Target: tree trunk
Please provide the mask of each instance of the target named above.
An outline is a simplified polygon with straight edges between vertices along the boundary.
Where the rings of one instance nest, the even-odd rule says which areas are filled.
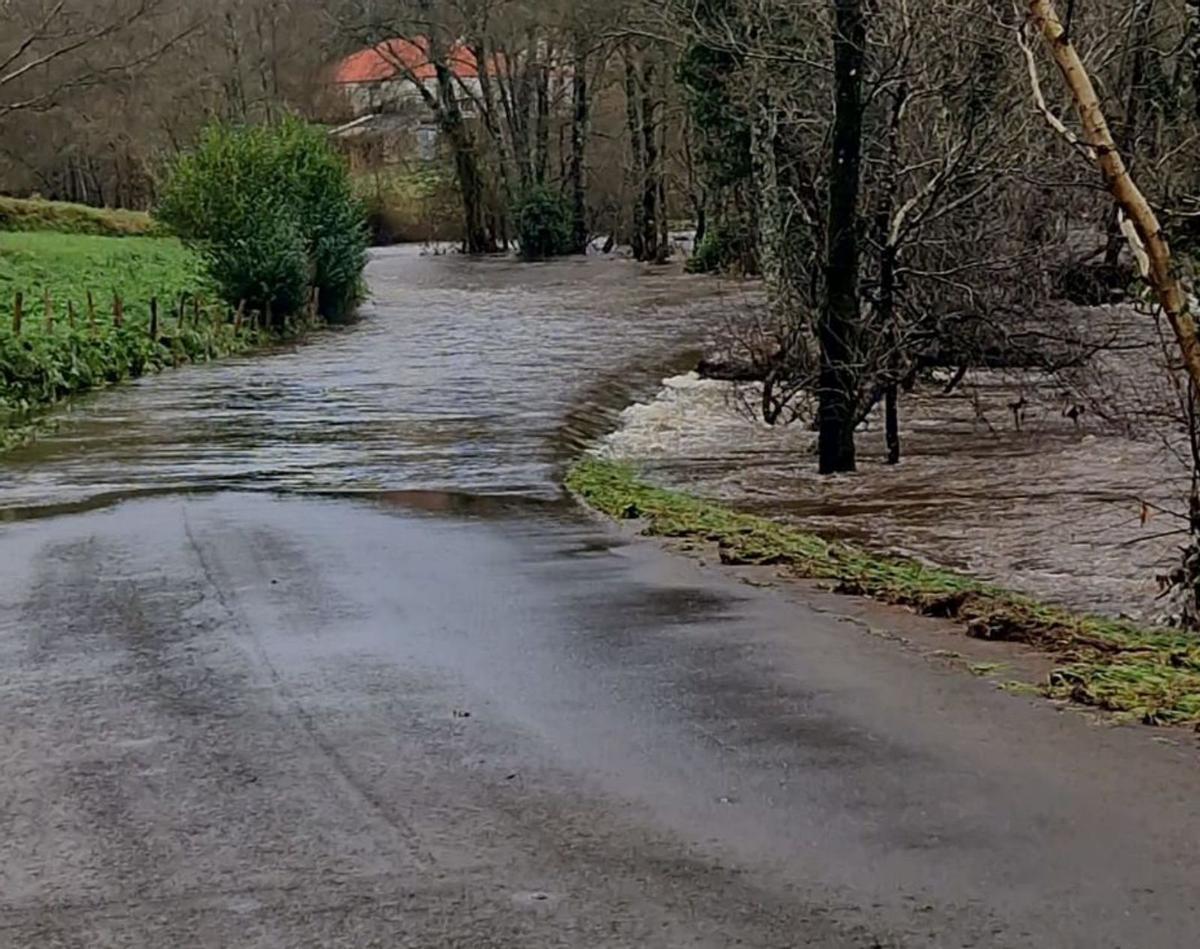
[[[1139,130],[1139,118],[1147,108],[1145,83],[1146,61],[1150,39],[1150,26],[1156,0],[1134,0],[1130,24],[1120,71],[1120,88],[1125,94],[1125,104],[1119,128],[1119,146],[1123,154],[1130,157],[1131,166]],[[1126,242],[1120,226],[1119,206],[1114,204],[1108,225],[1104,264],[1111,273],[1120,265],[1120,253]]]
[[[590,123],[590,94],[587,71],[589,67],[589,60],[586,37],[578,36],[575,42],[574,71],[572,83],[573,105],[571,132],[571,152],[567,176],[572,210],[572,242],[574,253],[586,253],[589,235],[587,216],[587,169],[586,154]]]
[[[480,166],[473,135],[466,124],[458,102],[452,73],[440,58],[435,63],[440,99],[440,125],[451,144],[463,207],[464,249],[467,254],[494,253],[497,248],[495,236],[489,227],[485,193],[485,181]]]
[[[1128,220],[1125,231],[1142,266],[1145,278],[1153,290],[1177,340],[1183,362],[1194,388],[1200,392],[1200,340],[1186,290],[1176,271],[1170,249],[1154,211],[1131,177],[1114,140],[1092,82],[1058,16],[1052,0],[1030,0],[1030,23],[1042,36],[1074,101],[1083,130],[1083,139],[1091,148],[1105,184]]]
[[[899,427],[898,394],[898,386],[896,382],[890,382],[885,391],[885,437],[887,452],[887,464],[892,465],[899,465],[901,458],[901,447]]]
[[[549,164],[550,142],[550,118],[549,67],[543,63],[538,63],[535,74],[535,95],[536,113],[535,138],[535,164],[534,171],[536,183],[540,186],[546,183]]]
[[[1194,96],[1193,107],[1197,118],[1200,118],[1200,0],[1187,0],[1186,55],[1191,76],[1191,84]]]
[[[659,243],[658,199],[659,193],[659,151],[657,138],[658,113],[655,53],[649,50],[644,56],[641,81],[642,103],[641,109],[644,168],[641,184],[642,192],[643,260],[656,260],[660,252]]]
[[[768,311],[774,325],[781,328],[792,316],[784,267],[786,238],[783,206],[780,192],[777,151],[777,107],[767,77],[756,77],[750,116],[750,154],[757,211],[756,235],[761,273],[766,294]]]
[[[903,81],[894,88],[887,137],[886,178],[877,215],[875,243],[879,250],[878,331],[887,342],[888,350],[885,357],[885,439],[888,465],[898,465],[901,459],[901,445],[899,425],[899,384],[904,370],[897,281],[897,270],[902,228],[896,207],[899,193],[901,169],[905,166],[901,133],[909,95],[908,83]]]
[[[496,94],[489,66],[493,60],[489,45],[481,40],[472,45],[472,52],[479,67],[478,72],[483,110],[483,122],[497,149],[497,162],[503,201],[499,214],[499,232],[503,245],[507,247],[509,239],[509,209],[514,206],[513,176],[510,168],[511,162],[507,141],[501,124],[496,101]]]
[[[858,214],[863,138],[863,78],[866,32],[863,0],[835,0],[834,65],[835,108],[828,205],[827,292],[818,332],[821,354],[818,421],[819,471],[824,474],[852,471],[856,468],[854,433],[856,398],[856,342],[860,330],[859,267],[860,258]]]
[[[630,142],[630,165],[628,171],[627,181],[632,209],[632,220],[630,240],[634,258],[642,261],[645,257],[644,235],[645,229],[645,215],[642,192],[642,188],[646,175],[646,162],[643,141],[638,76],[632,50],[627,47],[624,57],[625,74],[624,81],[627,125]]]

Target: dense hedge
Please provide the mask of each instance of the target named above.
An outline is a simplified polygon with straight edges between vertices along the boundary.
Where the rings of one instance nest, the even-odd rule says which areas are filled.
[[[209,275],[227,304],[272,313],[277,321],[303,309],[313,287],[320,291],[321,314],[330,319],[344,319],[361,298],[367,243],[365,216],[343,159],[331,148],[324,130],[291,119],[259,127],[218,124],[208,127],[196,149],[176,160],[168,170],[156,216],[203,256]]]
[[[570,206],[562,195],[545,187],[539,186],[530,189],[516,204],[513,214],[521,256],[527,259],[538,260],[571,253],[573,241],[572,215]]]

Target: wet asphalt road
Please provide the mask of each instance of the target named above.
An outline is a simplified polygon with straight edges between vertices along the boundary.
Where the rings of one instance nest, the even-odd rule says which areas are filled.
[[[1197,936],[1197,783],[1194,758],[1135,729],[1105,729],[935,666],[855,627],[613,532],[558,506],[464,504],[457,516],[426,512],[433,497],[399,495],[369,502],[228,495],[136,501],[103,512],[17,524],[4,538],[0,762],[0,944],[7,946],[469,947],[890,946],[1190,947]]]
[[[554,489],[554,470],[627,395],[625,365],[688,328],[684,314],[653,309],[679,289],[573,265],[529,271],[384,256],[373,265],[378,298],[363,328],[276,356],[172,373],[81,403],[57,436],[5,460],[0,491],[0,947],[420,947],[426,949],[661,947],[1194,947],[1200,940],[1200,771],[1190,736],[1104,727],[943,667],[783,591],[759,589],[587,518]]]

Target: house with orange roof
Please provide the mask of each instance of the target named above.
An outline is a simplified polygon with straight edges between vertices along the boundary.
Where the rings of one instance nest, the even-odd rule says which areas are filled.
[[[395,38],[358,51],[339,62],[334,68],[333,83],[349,103],[357,119],[375,113],[391,111],[411,103],[421,103],[422,97],[418,82],[435,96],[437,78],[434,64],[430,60],[428,40],[422,36],[414,39]],[[446,61],[464,92],[464,109],[479,91],[478,67],[474,53],[460,42],[447,52]]]

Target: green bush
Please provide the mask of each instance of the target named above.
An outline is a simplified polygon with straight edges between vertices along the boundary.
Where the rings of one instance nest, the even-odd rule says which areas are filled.
[[[687,273],[705,274],[737,272],[752,274],[757,272],[757,256],[752,236],[724,225],[709,227],[686,264]]]
[[[177,159],[168,170],[157,214],[160,219],[203,256],[210,275],[229,304],[271,311],[280,319],[301,309],[312,286],[320,291],[321,313],[329,319],[345,318],[361,297],[367,238],[363,208],[354,193],[347,168],[321,129],[291,119],[275,124],[257,127],[217,124],[207,128],[197,149]]]
[[[541,259],[568,254],[572,251],[572,216],[570,207],[563,195],[541,186],[530,189],[518,202],[514,210],[514,221],[521,254],[525,259]]]

